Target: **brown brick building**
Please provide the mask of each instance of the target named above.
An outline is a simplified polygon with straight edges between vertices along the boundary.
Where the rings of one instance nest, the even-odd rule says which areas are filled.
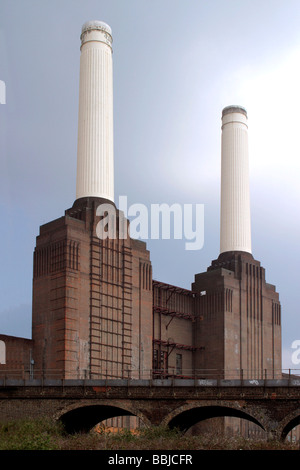
[[[82,201],[76,201],[72,208],[66,211],[65,216],[41,227],[34,256],[32,336],[34,344],[35,368],[50,374],[54,373],[65,378],[99,378],[104,376],[115,378],[145,375],[147,370],[148,378],[152,367],[152,287],[151,264],[145,244],[137,240],[119,237],[119,214],[116,210],[117,238],[99,238],[96,232],[100,217],[96,215],[98,204],[105,201],[89,198]]]
[[[0,364],[1,369],[30,370],[30,360],[34,361],[34,373],[69,378],[129,377],[138,378],[177,376],[188,377],[261,378],[281,375],[281,317],[279,297],[274,287],[266,282],[264,268],[248,253],[236,252],[221,254],[205,272],[197,274],[190,290],[153,280],[150,255],[144,242],[128,238],[100,239],[96,231],[100,218],[96,213],[98,205],[104,202],[90,198],[83,201],[76,201],[64,216],[40,227],[34,254],[33,289],[32,340],[0,336],[8,351],[13,347],[14,355],[7,353],[5,364]],[[116,209],[117,229],[120,214]]]
[[[7,335],[0,334],[0,376],[4,376],[8,378],[14,377],[23,378],[28,378],[33,376],[33,341],[30,339],[23,338]]]
[[[154,369],[160,368],[165,372],[191,376],[229,378],[268,378],[281,376],[281,327],[279,299],[274,287],[266,283],[264,269],[248,253],[228,253],[220,256],[205,272],[196,275],[191,291],[177,288],[153,281],[153,305],[154,327],[153,333],[154,353]]]
[[[250,378],[279,377],[281,373],[281,317],[279,297],[274,287],[266,282],[264,268],[251,256],[250,210],[247,189],[247,113],[242,107],[229,107],[223,110],[223,130],[224,140],[222,160],[222,179],[224,191],[221,203],[222,222],[220,255],[205,272],[197,274],[190,290],[153,280],[150,256],[145,243],[127,236],[128,222],[109,197],[113,191],[112,132],[110,73],[111,75],[111,32],[109,27],[100,22],[91,22],[84,26],[82,36],[82,76],[80,106],[77,185],[77,196],[72,208],[66,210],[64,216],[41,226],[34,253],[32,329],[32,340],[0,336],[0,371],[20,370],[35,376],[70,378],[109,378],[191,377]],[[96,88],[102,99],[93,95]],[[105,110],[98,105],[103,102]]]
[[[250,253],[234,252],[220,255],[204,273],[196,274],[191,290],[183,289],[153,280],[150,255],[143,242],[129,238],[102,239],[97,236],[96,229],[99,218],[96,214],[97,208],[103,201],[92,199],[76,202],[72,209],[66,211],[65,216],[41,227],[34,255],[33,304],[32,330],[33,350],[36,371],[43,370],[46,374],[80,378],[121,377],[146,378],[153,375],[165,377],[170,375],[187,376],[236,378],[242,376],[246,378],[269,378],[281,374],[281,325],[279,297],[274,287],[265,282],[265,271]]]

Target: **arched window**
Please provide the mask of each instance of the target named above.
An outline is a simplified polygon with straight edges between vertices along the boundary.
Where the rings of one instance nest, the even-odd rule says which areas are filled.
[[[4,341],[0,340],[0,364],[6,364],[6,346]]]

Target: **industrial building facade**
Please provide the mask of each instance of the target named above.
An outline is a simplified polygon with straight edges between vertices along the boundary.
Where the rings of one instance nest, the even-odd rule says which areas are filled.
[[[266,282],[264,269],[252,255],[248,169],[247,112],[239,106],[230,106],[224,109],[222,115],[221,215],[220,254],[203,273],[196,274],[190,290],[170,285],[153,279],[150,254],[145,243],[127,236],[129,223],[115,205],[113,198],[113,176],[111,30],[106,24],[99,22],[87,22],[82,31],[80,78],[76,199],[72,207],[60,218],[41,226],[34,251],[32,325],[32,339],[14,338],[0,335],[0,372],[19,371],[26,377],[73,378],[157,378],[180,377],[215,378],[279,378],[281,374],[281,311],[279,296],[274,287]],[[117,215],[111,219],[110,212]]]
[[[265,279],[265,271],[250,253],[230,252],[220,255],[205,272],[197,274],[190,290],[153,280],[150,254],[144,242],[130,238],[100,239],[96,233],[98,200],[88,199],[82,206],[77,203],[60,218],[41,226],[34,253],[33,288],[32,340],[20,338],[18,351],[18,339],[0,335],[0,339],[6,346],[6,354],[0,365],[0,369],[17,370],[52,377],[75,378],[112,378],[189,377],[252,378],[279,377],[281,373],[281,310],[278,293]],[[13,357],[10,361],[10,340],[14,339]]]
[[[97,236],[96,229],[99,219],[96,214],[99,201],[88,199],[75,204],[62,218],[42,227],[37,242],[34,259],[32,335],[34,346],[34,357],[36,369],[66,378],[101,378],[105,376],[113,378],[128,377],[139,377],[143,370],[152,370],[152,280],[150,259],[144,243],[128,238],[101,239]]]
[[[265,271],[250,253],[234,252],[220,255],[204,273],[197,274],[190,290],[166,284],[152,279],[150,255],[144,242],[131,239],[98,239],[96,232],[96,201],[87,201],[83,208],[69,210],[64,217],[41,227],[34,256],[33,303],[33,355],[37,371],[66,378],[141,378],[174,376],[206,378],[210,377],[239,378],[242,373],[244,378],[272,378],[281,373],[281,316],[279,299],[274,287],[265,282]]]

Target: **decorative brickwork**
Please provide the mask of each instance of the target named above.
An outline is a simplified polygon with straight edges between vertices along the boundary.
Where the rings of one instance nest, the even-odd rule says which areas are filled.
[[[152,365],[152,270],[148,252],[144,243],[125,237],[107,238],[97,236],[97,225],[101,218],[96,215],[97,207],[106,201],[95,199],[87,199],[75,203],[72,209],[66,211],[65,216],[41,227],[34,256],[33,305],[33,332],[35,367],[51,374],[56,371],[58,376],[83,378],[118,377],[129,376],[133,371],[136,376],[150,372]],[[119,214],[116,210],[116,222],[118,231]]]
[[[203,339],[205,354],[198,356],[197,367],[205,367],[209,369],[224,369],[227,376],[236,371],[242,371],[246,378],[257,378],[281,376],[281,326],[279,297],[275,287],[265,282],[265,271],[251,254],[242,252],[230,252],[220,255],[218,259],[213,261],[206,273],[197,274],[192,287],[194,291],[205,291],[208,303],[211,307],[210,314],[203,311],[203,320],[198,329],[198,333]]]

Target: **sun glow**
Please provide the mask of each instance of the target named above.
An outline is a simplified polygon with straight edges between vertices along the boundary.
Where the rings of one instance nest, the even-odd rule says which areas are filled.
[[[300,141],[298,136],[300,127],[300,91],[299,87],[300,79],[300,47],[292,52],[275,65],[254,75],[250,78],[244,80],[241,86],[240,93],[244,98],[249,118],[249,133],[250,139],[249,143],[251,157],[250,161],[251,171],[267,173],[272,178],[286,179],[286,183],[292,178],[298,178],[300,166]]]

